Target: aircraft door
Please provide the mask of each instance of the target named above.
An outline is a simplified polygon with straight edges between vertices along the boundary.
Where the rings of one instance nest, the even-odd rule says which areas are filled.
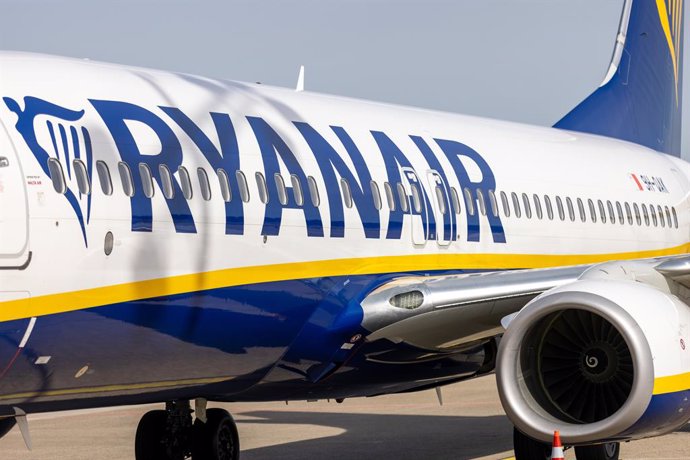
[[[399,184],[398,191],[398,195],[401,202],[403,212],[405,212],[410,222],[412,241],[414,245],[421,246],[426,245],[428,230],[428,222],[426,200],[423,186],[414,170],[410,168],[402,168],[404,179],[403,184]]]
[[[28,244],[29,240],[28,211],[27,197],[23,172],[16,153],[4,127],[0,122],[0,269],[7,269],[24,267],[29,258]]]
[[[439,246],[448,246],[451,242],[454,229],[454,215],[451,205],[449,189],[438,172],[434,171],[428,171],[428,177],[431,195],[430,199],[433,210],[435,224],[436,228],[436,239]]]

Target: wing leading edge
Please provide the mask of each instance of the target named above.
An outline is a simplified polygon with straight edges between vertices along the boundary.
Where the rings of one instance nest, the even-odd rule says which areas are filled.
[[[632,263],[640,263],[646,266],[652,266],[664,279],[686,288],[690,286],[690,256],[669,257],[628,261],[620,265],[614,262],[558,268],[521,270],[427,277],[410,276],[398,278],[380,286],[365,297],[361,304],[364,311],[363,327],[371,333],[365,338],[370,342],[381,340],[407,344],[417,348],[440,354],[454,353],[475,345],[480,341],[502,334],[504,330],[502,322],[518,312],[529,302],[539,295],[552,289],[577,281],[584,273],[599,270],[605,273],[613,269],[624,270]]]

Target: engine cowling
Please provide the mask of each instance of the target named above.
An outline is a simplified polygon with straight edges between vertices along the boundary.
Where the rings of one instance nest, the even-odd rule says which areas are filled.
[[[690,351],[685,351],[690,315],[689,307],[671,292],[663,277],[645,265],[618,266],[619,277],[615,270],[598,270],[587,273],[578,281],[546,292],[525,306],[511,322],[501,342],[496,369],[499,393],[506,413],[520,431],[536,439],[547,442],[558,429],[565,442],[574,445],[659,435],[680,427],[690,419]],[[635,278],[635,271],[645,273],[647,283]]]

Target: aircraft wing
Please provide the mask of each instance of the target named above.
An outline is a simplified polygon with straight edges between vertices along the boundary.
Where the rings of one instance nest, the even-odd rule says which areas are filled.
[[[513,315],[538,295],[557,287],[577,281],[585,272],[598,269],[607,270],[611,263],[584,265],[559,268],[516,270],[444,276],[411,276],[397,278],[379,287],[367,295],[362,302],[364,316],[363,327],[372,332],[365,338],[371,342],[383,339],[438,353],[450,353],[461,350],[469,345],[476,345],[477,341],[501,334]],[[690,256],[674,256],[664,258],[646,259],[639,262],[652,268],[665,278],[690,288]]]

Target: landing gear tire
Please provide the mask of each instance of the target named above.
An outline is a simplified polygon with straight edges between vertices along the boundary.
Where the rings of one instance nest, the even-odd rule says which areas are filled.
[[[10,418],[0,419],[0,438],[1,438],[11,431],[11,430],[16,424],[16,419],[13,417]]]
[[[514,428],[513,440],[515,457],[516,460],[549,460],[551,455],[551,445],[533,439],[522,433],[516,428]]]
[[[137,428],[135,440],[135,457],[137,460],[141,459],[158,460],[168,460],[169,458],[165,443],[167,412],[164,410],[154,410],[146,413],[141,419]]]
[[[233,419],[229,413],[222,409],[208,409],[206,415],[206,424],[197,419],[194,424],[192,452],[192,456],[193,460],[238,460],[240,452],[239,447],[239,437],[236,425]]]
[[[618,460],[620,453],[620,443],[615,442],[597,445],[575,447],[576,460]]]

